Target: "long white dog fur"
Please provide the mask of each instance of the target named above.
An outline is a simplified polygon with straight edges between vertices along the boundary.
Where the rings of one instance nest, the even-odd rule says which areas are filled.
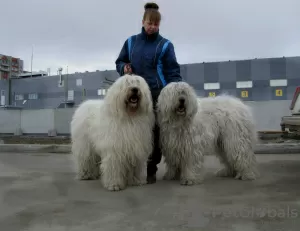
[[[259,173],[256,168],[256,158],[253,149],[257,139],[252,113],[250,109],[240,100],[232,96],[224,95],[214,97],[198,99],[194,89],[188,84],[184,82],[170,83],[163,89],[158,99],[157,110],[160,129],[160,139],[162,151],[167,168],[164,178],[166,180],[180,180],[181,184],[186,185],[200,184],[203,180],[203,163],[205,155],[216,154],[220,160],[224,167],[216,173],[217,176],[228,177],[233,177],[244,180],[253,180],[257,178]]]
[[[111,191],[118,191],[123,189],[130,185],[141,185],[146,183],[142,173],[148,157],[152,151],[153,134],[152,131],[154,125],[155,119],[153,110],[151,94],[148,85],[142,77],[134,75],[124,75],[116,80],[108,90],[104,100],[89,100],[79,105],[74,114],[71,123],[72,152],[78,167],[78,178],[82,180],[92,179],[93,180],[101,178],[104,187]]]

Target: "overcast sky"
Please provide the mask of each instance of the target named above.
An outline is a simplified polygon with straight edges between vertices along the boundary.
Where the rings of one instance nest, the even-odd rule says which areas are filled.
[[[55,74],[58,67],[68,68],[70,73],[77,72],[111,69],[115,69],[115,60],[126,38],[140,32],[145,0],[29,0],[0,0],[1,16],[0,39],[0,53],[19,57],[24,60],[24,66],[26,70],[30,71],[31,54],[32,44],[34,45],[33,71],[52,69],[50,74]],[[157,0],[162,14],[161,34],[173,42],[178,60],[180,64],[210,61],[245,59],[259,57],[300,56],[300,0],[294,0],[178,0]]]

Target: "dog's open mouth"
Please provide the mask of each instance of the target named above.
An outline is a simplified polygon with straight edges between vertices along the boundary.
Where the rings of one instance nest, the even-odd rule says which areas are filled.
[[[176,109],[177,114],[182,115],[184,115],[186,111],[186,109],[183,105],[179,105],[181,106],[177,107],[177,111]]]
[[[137,110],[139,106],[140,97],[138,95],[134,94],[130,96],[127,101],[127,106],[130,113],[135,113]]]
[[[135,113],[136,113],[139,107],[139,105],[141,98],[141,94],[140,90],[136,87],[132,87],[128,93],[126,101],[125,101],[127,109],[130,114]]]
[[[139,96],[135,95],[133,95],[129,97],[128,101],[128,105],[130,109],[136,109],[138,106],[139,100]]]
[[[129,103],[135,105],[133,104],[137,104],[139,99],[138,96],[134,95],[129,98]]]

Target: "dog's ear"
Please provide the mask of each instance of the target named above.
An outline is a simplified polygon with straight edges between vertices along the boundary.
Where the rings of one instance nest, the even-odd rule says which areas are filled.
[[[186,92],[187,96],[188,96],[189,104],[187,113],[189,117],[192,117],[197,113],[198,109],[198,104],[199,100],[196,94],[192,88],[189,88],[189,91]]]
[[[122,112],[122,105],[123,101],[122,100],[124,96],[123,95],[123,89],[119,87],[116,83],[115,83],[111,85],[105,97],[105,102],[109,105],[109,109],[112,113],[116,115],[120,115]]]

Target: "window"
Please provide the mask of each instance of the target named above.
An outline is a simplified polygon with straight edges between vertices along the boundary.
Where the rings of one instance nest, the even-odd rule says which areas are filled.
[[[270,86],[273,87],[284,86],[282,87],[287,86],[287,79],[276,79],[276,80],[274,79],[272,80],[270,80]]]
[[[76,86],[82,86],[82,79],[76,79]]]
[[[15,100],[24,100],[24,96],[21,94],[16,94],[15,96]]]
[[[252,81],[239,81],[237,82],[236,83],[236,88],[252,88],[253,86],[253,85]]]
[[[107,89],[98,89],[97,93],[99,97],[100,96],[105,96],[106,94]]]
[[[207,90],[213,90],[220,89],[220,83],[216,82],[217,83],[204,83],[204,89]]]
[[[28,96],[29,101],[30,100],[33,100],[38,99],[38,94],[36,93],[30,93]]]

